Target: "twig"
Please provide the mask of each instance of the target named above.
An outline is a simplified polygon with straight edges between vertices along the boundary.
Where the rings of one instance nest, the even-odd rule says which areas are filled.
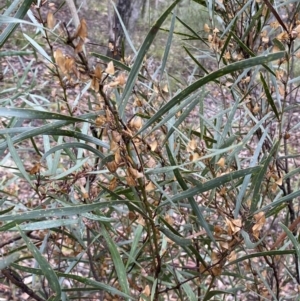
[[[24,292],[26,293],[32,298],[38,301],[45,301],[45,299],[44,299],[39,296],[23,282],[21,278],[16,275],[13,272],[10,268],[6,268],[2,270],[1,269],[2,274],[12,283],[18,287]]]

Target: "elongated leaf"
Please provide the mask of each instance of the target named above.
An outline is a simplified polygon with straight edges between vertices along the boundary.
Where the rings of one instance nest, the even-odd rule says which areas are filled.
[[[275,301],[279,301],[279,300],[276,296],[273,290],[270,286],[270,282],[268,280],[267,282],[267,277],[264,277],[266,276],[261,273],[264,271],[264,268],[257,268],[256,271],[258,275],[258,276],[261,280],[264,285],[264,286],[268,291],[271,297],[272,295],[272,298],[271,299]]]
[[[122,119],[125,112],[125,108],[132,93],[133,88],[140,69],[142,65],[145,55],[152,43],[160,27],[172,10],[177,4],[181,0],[175,0],[169,7],[161,16],[152,27],[146,37],[139,51],[134,64],[128,77],[126,85],[124,89],[121,102],[119,108],[119,114]]]
[[[105,206],[109,205],[109,201],[104,203],[96,203],[85,205],[75,205],[58,208],[50,209],[41,209],[35,210],[28,212],[17,213],[9,215],[2,215],[1,217],[1,221],[18,221],[23,220],[38,219],[47,217],[51,217],[56,216],[54,217],[67,216],[74,215],[92,211],[98,208],[100,208],[100,204]]]
[[[108,149],[110,148],[108,144],[105,142],[95,137],[89,135],[83,134],[80,132],[69,130],[64,130],[56,129],[54,130],[49,130],[44,132],[43,134],[61,136],[66,136],[71,137],[89,142],[102,147]],[[20,128],[18,129],[23,129],[22,132],[24,132],[28,130],[32,130],[35,128],[31,128],[27,127],[29,128]],[[1,131],[0,129],[0,133],[1,135]]]
[[[13,11],[17,10],[18,6],[22,0],[14,0],[11,4],[10,2],[10,6],[4,11],[3,16],[9,16]],[[5,3],[7,4],[0,8],[2,9],[6,7],[8,3]],[[0,20],[0,25],[3,24]]]
[[[292,243],[295,249],[295,251],[297,255],[298,265],[297,264],[299,270],[300,269],[300,243],[299,242],[294,235],[289,229],[289,228],[284,225],[285,224],[279,223],[281,227],[287,235]],[[298,269],[298,273],[300,273],[300,270],[299,271]]]
[[[278,47],[280,49],[278,50],[285,51],[286,48],[285,47],[283,43],[276,38],[274,38],[273,41],[274,45]]]
[[[167,134],[164,140],[164,144],[167,140],[172,134],[179,126],[188,116],[190,113],[196,106],[199,102],[199,98],[197,97],[195,97],[194,101],[187,106],[184,111],[170,129]]]
[[[68,125],[75,122],[74,121],[66,120],[65,120],[63,121],[56,121],[52,123],[44,125],[38,128],[34,128],[33,130],[29,130],[24,133],[21,134],[12,138],[12,143],[17,143],[22,141],[28,138],[31,138],[38,135],[43,134],[48,131],[54,131],[59,128]],[[83,119],[88,118],[92,118],[98,115],[96,111],[95,113],[91,113],[83,115],[82,116]],[[1,144],[0,142],[0,149],[4,149],[8,146],[6,142],[2,142]],[[79,138],[81,139],[80,135]]]
[[[133,236],[134,238],[132,243],[131,246],[130,252],[127,263],[126,264],[126,271],[132,262],[133,263],[136,258],[137,254],[138,256],[139,250],[137,249],[139,242],[139,241],[143,232],[143,227],[142,225],[138,225],[135,231]]]
[[[61,173],[58,173],[57,175],[57,169],[51,170],[50,172],[52,176],[53,174],[55,175],[50,177],[51,180],[56,180],[65,178],[70,174],[79,170],[86,162],[90,160],[90,159],[91,158],[87,157],[82,160],[77,160],[77,163],[73,166],[66,170]],[[74,161],[76,162],[76,158]],[[72,153],[71,153],[72,155],[74,154]],[[67,150],[69,149],[64,149]]]
[[[47,60],[48,60],[48,62],[52,63],[52,59],[51,58],[43,48],[33,39],[27,35],[28,34],[23,33],[24,36],[29,42],[38,52],[39,53]]]
[[[0,257],[0,270],[1,270],[7,267],[12,263],[16,261],[17,261],[21,254],[21,253],[17,252],[19,253],[14,253],[10,255],[4,257]]]
[[[32,187],[33,185],[33,184],[30,178],[30,177],[26,171],[22,161],[19,156],[15,148],[9,135],[7,135],[5,136],[9,151],[18,169],[23,176],[28,182]]]
[[[209,71],[196,59],[188,49],[184,46],[183,47],[192,60],[196,63],[201,70],[204,71],[205,74],[209,74]]]
[[[48,112],[29,109],[13,108],[2,108],[4,107],[0,108],[0,115],[7,117],[17,117],[27,119],[49,119],[66,120],[75,122],[79,122],[86,121],[81,119],[68,116],[60,114]]]
[[[268,86],[261,72],[260,74],[260,78],[262,82],[264,90],[265,90],[266,96],[268,102],[272,108],[274,113],[276,116],[278,121],[280,121],[280,117],[275,104],[272,96]]]
[[[250,168],[245,169],[237,171],[221,176],[197,186],[189,189],[172,197],[172,201],[175,202],[191,197],[203,192],[219,187],[232,180],[242,177],[244,177],[249,174],[255,173],[259,171],[261,167],[257,166],[256,167]]]
[[[6,51],[0,52],[0,57],[11,56],[27,56],[33,54],[33,51],[18,51],[12,50],[10,51]]]
[[[105,62],[109,63],[111,61],[113,62],[114,66],[126,71],[129,72],[131,71],[131,68],[119,61],[104,55],[99,53],[91,52],[91,55],[96,57],[99,58]],[[148,80],[143,75],[139,74],[138,77],[143,80]]]
[[[189,301],[197,301],[198,299],[193,291],[192,287],[190,285],[178,270],[173,269],[169,269],[171,273],[175,273],[177,275],[174,275],[179,282],[184,284],[182,286],[186,294]]]
[[[126,40],[128,44],[136,56],[137,52],[131,40],[128,32],[126,27],[123,22],[122,17],[121,17],[117,8],[114,2],[111,0],[111,4],[113,5],[115,12],[116,13],[122,28],[124,34],[126,38]]]
[[[246,247],[246,248],[250,249],[254,249],[263,242],[267,235],[267,233],[260,239],[257,241],[253,243],[250,238],[250,236],[246,231],[242,230],[241,231],[241,235],[243,236]]]
[[[162,227],[158,227],[159,230],[163,233],[172,241],[176,244],[180,246],[188,246],[192,244],[192,240],[191,239],[187,239],[181,236],[175,234],[171,231],[166,228]]]
[[[17,227],[23,231],[31,231],[38,230],[49,229],[59,227],[76,224],[79,221],[75,219],[61,219],[59,220],[51,220],[36,222],[31,222],[27,224],[21,225],[20,225]],[[17,230],[13,228],[12,230]]]
[[[243,199],[244,199],[246,192],[247,189],[250,182],[251,175],[247,175],[244,179],[243,183],[241,187],[238,195],[236,200],[236,204],[234,212],[234,218],[238,218],[238,215],[240,211]],[[265,130],[259,142],[258,143],[253,156],[251,159],[249,167],[252,167],[256,165],[258,160],[258,158],[261,152],[261,148],[262,148],[264,143],[267,136],[267,129]]]
[[[216,242],[213,234],[208,224],[202,214],[199,207],[192,196],[188,196],[188,200],[192,208],[194,213],[197,217],[199,223],[205,230],[207,234],[214,243],[216,244]],[[187,185],[180,173],[179,169],[177,167],[173,172],[179,184],[183,190],[187,191],[189,190]],[[167,151],[169,158],[170,162],[172,165],[176,165],[176,163],[173,155],[170,149],[167,144]]]
[[[268,251],[255,253],[244,256],[241,257],[233,261],[227,263],[226,266],[234,265],[240,262],[246,261],[252,258],[256,258],[268,256],[281,256],[285,255],[294,254],[297,252],[294,250],[271,250],[273,251]]]
[[[212,299],[212,297],[227,294],[232,295],[232,296],[237,293],[238,290],[242,289],[241,285],[240,287],[234,287],[233,289],[225,290],[212,290],[207,293],[203,299],[203,301],[207,301]]]
[[[172,42],[173,34],[175,23],[176,14],[174,12],[173,14],[170,27],[169,34],[166,45],[162,62],[160,69],[160,81],[162,80],[166,64],[169,54],[170,49]]]
[[[75,280],[86,285],[90,286],[91,288],[95,288],[99,290],[103,290],[108,292],[114,295],[116,295],[127,298],[130,298],[130,296],[118,290],[113,287],[108,285],[91,279],[87,277],[82,277],[77,275],[59,272],[56,272],[57,276]],[[33,268],[16,264],[12,264],[12,265],[15,269],[36,275],[43,275],[43,271],[40,269]]]
[[[165,116],[153,129],[153,131],[165,124],[172,118],[173,118],[176,113],[182,110],[192,102],[199,96],[199,93],[196,93],[188,97],[180,104]]]
[[[4,44],[19,24],[20,23],[13,23],[15,24],[10,24],[5,28],[0,36],[0,50]],[[34,0],[23,0],[21,5],[16,13],[14,17],[18,19],[23,19],[29,9],[33,1]],[[16,1],[13,1],[15,2],[10,5],[14,5]]]
[[[255,57],[256,57],[256,55],[251,49],[247,47],[247,45],[243,43],[235,33],[231,32],[231,34],[233,37],[245,52],[249,54],[250,56]],[[273,70],[270,69],[267,65],[263,64],[262,64],[264,68],[266,68],[269,72],[275,76],[276,76],[276,75]]]
[[[300,196],[300,190],[297,190],[292,193],[278,199],[279,200],[274,201],[271,203],[265,206],[258,211],[266,211],[273,207],[274,208],[278,206],[279,204],[290,201],[299,196]]]
[[[125,266],[124,265],[119,253],[117,247],[104,227],[102,227],[102,234],[106,242],[111,255],[111,257],[114,263],[114,266],[116,270],[118,277],[118,281],[124,293],[128,295],[130,294]],[[125,299],[129,300],[131,299],[127,298]]]
[[[19,79],[17,85],[17,89],[21,88],[24,82],[28,75],[28,71],[29,72],[34,61],[33,59],[28,63],[30,64],[27,64],[26,68],[24,68],[22,77],[20,78]]]
[[[104,154],[95,148],[89,145],[82,143],[77,142],[74,142],[70,143],[65,143],[54,147],[48,151],[42,156],[41,160],[44,160],[48,156],[53,153],[54,153],[59,150],[63,149],[76,148],[74,149],[81,148],[88,150],[92,152],[99,157],[103,159],[105,158]]]
[[[206,40],[202,38],[202,37],[198,35],[196,31],[191,28],[193,27],[191,27],[177,16],[176,19],[186,28],[193,34],[193,38],[196,39],[200,40],[200,41],[208,47],[209,47],[209,46]]]
[[[254,213],[257,209],[257,205],[259,201],[260,197],[260,195],[261,183],[262,183],[266,173],[268,170],[270,163],[273,159],[274,157],[274,153],[278,150],[279,142],[278,140],[273,146],[269,153],[268,157],[265,160],[261,169],[258,174],[254,177],[253,181],[254,185],[253,192],[253,198],[251,203],[250,212],[250,213]]]
[[[230,73],[236,71],[267,63],[284,57],[286,52],[278,52],[271,54],[265,55],[253,58],[249,58],[249,59],[234,63],[211,73],[192,84],[181,92],[175,96],[165,105],[152,117],[148,120],[142,128],[137,134],[141,133],[151,125],[155,122],[158,121],[161,116],[167,112],[174,106],[181,101],[186,97],[202,86],[211,81],[213,81],[220,77]]]
[[[60,301],[61,299],[61,287],[59,283],[58,278],[54,271],[46,259],[45,259],[37,248],[29,239],[19,227],[19,231],[28,248],[28,249],[32,254],[38,263],[46,278],[50,287],[55,295],[53,299],[55,301]]]
[[[254,15],[254,16],[251,17],[251,21],[249,25],[247,27],[243,33],[242,38],[241,36],[241,41],[243,41],[250,36],[249,35],[249,34],[252,29],[256,26],[257,22],[259,22],[261,17],[262,17],[263,9],[266,7],[263,5],[261,5]],[[255,29],[256,31],[258,30],[256,29]],[[283,50],[285,49],[280,49]]]

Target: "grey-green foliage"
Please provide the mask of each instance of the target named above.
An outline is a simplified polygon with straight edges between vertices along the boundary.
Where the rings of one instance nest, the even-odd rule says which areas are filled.
[[[2,194],[0,231],[6,235],[16,235],[17,245],[4,240],[1,265],[24,276],[34,276],[36,285],[35,293],[43,300],[119,297],[128,300],[164,300],[171,297],[180,300],[224,300],[226,296],[266,298],[265,291],[276,301],[285,294],[282,287],[288,276],[299,282],[298,261],[298,242],[293,235],[297,223],[298,209],[295,199],[299,196],[296,135],[299,124],[296,117],[298,113],[295,42],[297,30],[294,19],[282,21],[269,1],[218,2],[197,0],[192,3],[173,1],[150,28],[133,61],[126,54],[121,62],[111,59],[94,48],[89,49],[87,58],[80,50],[80,43],[87,43],[84,30],[77,31],[46,27],[47,7],[30,7],[43,23],[23,19],[31,1],[13,1],[1,18],[9,23],[0,37],[1,59],[5,61],[3,88],[0,92],[0,112],[3,117],[0,133],[1,166],[3,170],[0,188]],[[26,42],[23,49],[9,49],[11,35],[18,23],[26,24],[26,32],[16,31]],[[164,35],[166,45],[155,64],[151,56],[155,39]],[[280,219],[288,240],[274,232]],[[279,2],[277,7],[290,13],[289,3]],[[19,284],[19,289],[30,292],[34,283],[26,283],[25,287]],[[105,69],[111,60],[117,70]],[[42,289],[45,281],[51,284],[48,289]],[[300,4],[290,3],[296,12]],[[284,35],[285,27],[295,30]],[[279,259],[288,269],[281,270]],[[102,62],[98,65],[93,61],[94,57]],[[132,49],[138,49],[131,39]],[[174,65],[174,50],[178,61]],[[130,40],[130,31],[124,35]],[[276,37],[267,42],[267,36]],[[36,260],[34,266],[28,258]]]

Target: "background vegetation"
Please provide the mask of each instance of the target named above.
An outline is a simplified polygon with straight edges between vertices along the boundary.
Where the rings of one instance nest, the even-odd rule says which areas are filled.
[[[158,16],[141,43],[131,40],[129,31],[123,27],[127,47],[112,42],[101,52],[89,38],[95,28],[81,16],[82,8],[77,11],[72,0],[60,4],[29,0],[16,0],[2,3],[0,21],[2,32],[0,36],[1,81],[0,101],[1,127],[0,132],[1,170],[0,193],[1,300],[121,300],[298,300],[300,279],[299,216],[299,134],[298,73],[299,2],[287,1],[174,1]],[[159,51],[152,47],[157,34],[164,45]],[[201,15],[201,29],[194,19]],[[115,53],[120,54],[121,60],[112,59]],[[184,6],[188,15],[180,16]]]

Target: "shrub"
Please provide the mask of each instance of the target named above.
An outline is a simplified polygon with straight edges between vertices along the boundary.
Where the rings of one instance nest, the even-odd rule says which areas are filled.
[[[87,37],[90,30],[85,19],[78,20],[75,31],[55,20],[57,11],[38,1],[29,11],[32,1],[23,1],[14,18],[9,15],[17,1],[13,2],[1,16],[6,25],[0,37],[3,76],[1,98],[2,125],[0,147],[2,154],[1,208],[2,256],[0,268],[4,277],[34,300],[67,300],[83,298],[141,300],[213,300],[252,299],[277,300],[294,296],[287,286],[299,283],[299,245],[297,237],[298,215],[298,180],[297,109],[298,77],[293,77],[298,55],[294,44],[300,32],[296,13],[299,5],[282,3],[276,7],[268,1],[217,2],[196,0],[194,5],[207,13],[207,22],[200,33],[176,15],[178,1],[173,1],[150,29],[133,61],[126,56],[117,61],[95,51],[90,51]],[[178,66],[168,66],[173,39],[185,39],[179,67],[186,59],[192,70],[186,85],[171,73]],[[157,33],[162,27],[167,32],[165,49],[161,61],[150,67],[145,57]],[[22,49],[8,50],[13,34],[23,37]],[[178,21],[185,29],[183,33],[175,30]],[[23,29],[14,31],[19,23]],[[23,19],[28,11],[29,20]]]

